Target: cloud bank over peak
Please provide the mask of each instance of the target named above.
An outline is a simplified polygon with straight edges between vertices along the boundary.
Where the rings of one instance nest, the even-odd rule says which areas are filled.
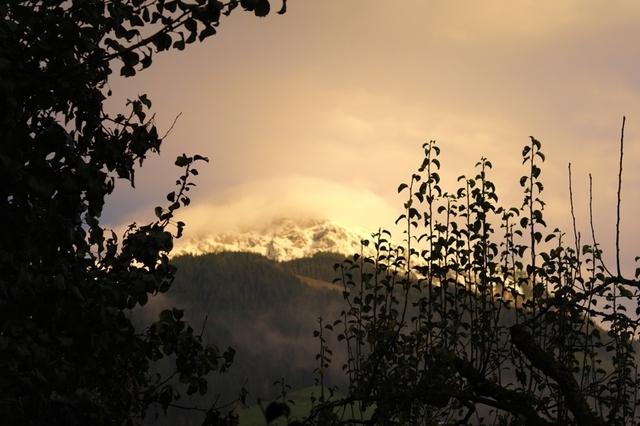
[[[344,227],[356,230],[367,235],[381,227],[394,222],[398,212],[383,198],[368,188],[356,185],[352,186],[310,177],[298,176],[254,181],[233,187],[216,196],[194,195],[193,205],[179,213],[180,219],[187,223],[185,234],[188,238],[197,238],[225,232],[244,232],[254,229],[261,230],[280,218],[287,218],[297,220],[330,220]]]

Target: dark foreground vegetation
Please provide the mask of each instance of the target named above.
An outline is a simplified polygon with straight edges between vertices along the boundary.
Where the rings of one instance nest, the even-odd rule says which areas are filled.
[[[287,323],[288,305],[282,301],[309,298],[302,285],[310,264],[294,263],[258,300],[248,270],[227,290],[245,298],[247,311],[223,303],[230,293],[209,294],[199,281],[206,273],[194,258],[177,260],[189,282],[166,299],[187,301],[186,287],[195,292],[187,314],[181,309],[165,309],[160,296],[173,285],[177,269],[167,256],[186,225],[173,217],[177,209],[190,203],[191,179],[203,157],[182,155],[175,162],[183,171],[152,223],[131,226],[121,238],[100,226],[101,211],[118,178],[134,184],[135,169],[151,153],[159,151],[163,138],[155,125],[147,95],[129,101],[124,112],[109,116],[103,109],[113,68],[127,78],[150,66],[155,55],[215,35],[220,19],[238,7],[262,17],[271,10],[268,0],[219,1],[43,1],[9,0],[0,3],[0,219],[4,226],[0,241],[0,418],[7,425],[129,425],[155,421],[155,414],[184,409],[200,414],[199,422],[210,425],[237,424],[235,408],[217,399],[211,374],[228,371],[236,351],[217,347],[203,338],[209,326],[213,337],[233,341],[215,322],[224,321],[246,327],[246,316],[278,306],[271,324],[296,337],[311,322]],[[460,187],[449,193],[440,187],[438,148],[432,141],[424,145],[425,158],[418,171],[397,189],[408,196],[398,222],[405,230],[399,244],[383,229],[363,244],[363,251],[334,268],[345,304],[315,323],[317,393],[306,415],[290,420],[286,385],[278,402],[264,406],[264,418],[298,424],[386,424],[623,425],[639,423],[636,343],[640,295],[638,276],[622,277],[619,248],[623,140],[621,136],[615,264],[606,265],[593,228],[583,237],[574,226],[566,233],[546,226],[543,213],[540,143],[534,137],[524,149],[523,204],[512,208],[501,207],[490,174],[492,163],[482,158],[473,177],[460,177]],[[252,259],[259,276],[279,278],[278,268]],[[254,346],[252,352],[276,374],[288,372]],[[344,374],[340,393],[333,391],[340,369]],[[184,405],[199,394],[198,406]],[[242,403],[244,383],[236,383]],[[228,273],[228,266],[221,265],[218,273]]]
[[[550,229],[544,221],[540,164],[545,160],[540,143],[534,137],[521,153],[526,172],[519,181],[524,197],[520,207],[500,207],[496,189],[490,179],[491,163],[483,158],[478,162],[473,177],[459,176],[460,187],[449,193],[440,188],[438,148],[434,141],[424,145],[425,157],[418,171],[397,190],[407,195],[404,213],[397,219],[404,229],[402,244],[393,245],[390,232],[382,230],[362,244],[370,249],[336,266],[337,282],[344,287],[346,306],[342,314],[317,334],[323,344],[317,370],[322,385],[324,372],[338,349],[349,355],[343,368],[350,383],[345,397],[321,400],[304,421],[315,424],[428,424],[625,425],[638,423],[638,380],[637,333],[640,294],[638,276],[622,277],[618,233],[613,266],[606,266],[592,226],[586,243],[576,228],[570,168],[568,185],[573,228],[568,235],[558,229]],[[619,229],[624,123],[620,146],[617,229]],[[330,348],[329,335],[337,336],[338,346]]]
[[[200,334],[184,322],[180,310],[168,310],[142,330],[133,327],[128,311],[147,302],[150,295],[167,292],[176,272],[168,257],[174,238],[180,236],[185,224],[174,219],[174,211],[190,202],[191,177],[197,173],[194,166],[205,157],[182,155],[175,162],[183,170],[174,190],[167,195],[167,206],[155,208],[156,219],[147,225],[132,225],[121,239],[101,226],[100,219],[106,197],[113,191],[116,181],[134,183],[135,170],[149,154],[158,153],[164,137],[155,125],[150,99],[145,95],[129,100],[121,112],[110,115],[103,106],[110,94],[109,79],[114,70],[127,78],[152,65],[155,56],[167,50],[182,50],[188,45],[214,35],[224,16],[241,9],[262,17],[269,13],[269,0],[124,1],[10,0],[0,2],[0,220],[4,226],[0,236],[0,423],[10,425],[103,425],[139,423],[150,407],[166,408],[176,403],[181,394],[207,393],[207,374],[228,369],[234,352],[203,344]],[[168,385],[167,378],[152,374],[152,366],[167,358],[180,385]],[[225,419],[213,402],[202,411],[206,424],[218,424]]]

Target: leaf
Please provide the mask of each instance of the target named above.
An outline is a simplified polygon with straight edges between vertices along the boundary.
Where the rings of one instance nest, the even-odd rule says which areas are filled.
[[[149,67],[152,63],[152,54],[147,54],[149,55],[144,55],[142,60],[140,62],[143,68],[144,69]]]
[[[225,351],[223,354],[223,357],[225,361],[227,364],[231,364],[233,361],[235,357],[236,351],[235,349],[229,346]]]
[[[173,320],[173,316],[171,311],[167,309],[164,309],[159,315],[160,320],[166,322],[172,322]]]
[[[530,136],[531,141],[533,146],[540,150],[541,147],[541,143],[536,139],[532,136]]]
[[[259,0],[240,0],[240,4],[245,10],[250,11],[254,11],[255,8]]]
[[[633,294],[630,290],[625,287],[621,285],[619,285],[618,288],[619,291],[621,296],[626,298],[631,299],[633,298]]]
[[[188,18],[184,23],[185,29],[189,31],[191,33],[196,33],[198,25],[196,20],[192,18]]]
[[[258,17],[264,17],[268,15],[270,11],[270,4],[268,0],[260,0],[256,5],[254,10],[254,14]]]
[[[277,14],[282,15],[286,13],[287,9],[287,3],[286,5],[287,0],[282,0],[282,5],[280,9],[277,13]]]
[[[170,35],[166,33],[160,33],[154,38],[152,42],[156,47],[157,50],[160,51],[168,50],[171,46],[172,42],[172,39]]]
[[[121,54],[121,58],[124,63],[126,67],[132,67],[138,64],[139,62],[139,54],[134,51],[125,51]]]
[[[406,219],[406,214],[404,214],[400,215],[396,220],[395,223],[396,225],[401,221],[404,219]]]
[[[266,408],[264,414],[267,423],[271,423],[271,422],[280,417],[288,417],[290,414],[290,409],[287,404],[279,402],[271,402]]]
[[[135,76],[136,72],[134,67],[126,65],[121,68],[120,75],[126,77],[130,77]]]
[[[209,37],[216,34],[216,29],[212,26],[206,26],[200,33],[198,37],[199,41],[202,41],[208,37]]]
[[[544,294],[545,288],[544,284],[540,283],[539,283],[535,285],[533,289],[533,295],[535,298],[539,298],[540,297]]]
[[[184,49],[186,45],[184,40],[176,40],[178,41],[174,42],[173,47],[179,50],[184,50]]]
[[[531,172],[533,177],[535,178],[539,177],[541,170],[540,168],[534,165],[532,168]]]
[[[226,4],[227,5],[227,9],[222,13],[226,16],[229,16],[232,11],[238,6],[239,2],[236,0],[237,1],[232,1]]]
[[[190,162],[189,158],[184,154],[181,154],[183,155],[177,157],[175,161],[175,165],[179,167],[183,167],[188,165]]]
[[[143,94],[138,97],[138,100],[148,108],[151,108],[152,104],[151,100],[150,100],[146,94]]]
[[[164,3],[164,7],[171,12],[175,12],[177,8],[178,2],[177,0],[171,0]]]
[[[405,183],[403,183],[399,185],[397,191],[399,193],[401,193],[404,189],[408,188],[408,185]]]

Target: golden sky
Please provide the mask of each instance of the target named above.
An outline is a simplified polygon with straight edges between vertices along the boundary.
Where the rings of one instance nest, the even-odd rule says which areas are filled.
[[[627,265],[639,251],[635,239],[640,229],[635,215],[640,206],[640,172],[633,166],[640,157],[640,1],[552,0],[466,1],[444,0],[290,0],[287,14],[260,19],[239,11],[222,22],[218,34],[200,45],[158,56],[151,68],[131,79],[113,78],[111,108],[120,108],[126,98],[145,92],[152,99],[160,128],[168,128],[176,114],[183,113],[159,157],[151,159],[139,173],[135,192],[120,187],[108,203],[105,219],[114,226],[130,220],[144,221],[172,188],[178,170],[172,165],[176,155],[183,152],[208,155],[213,163],[201,168],[191,210],[184,213],[191,235],[273,216],[292,214],[325,216],[343,223],[368,228],[390,225],[403,207],[395,189],[421,164],[421,143],[435,138],[442,149],[443,181],[451,190],[457,175],[472,173],[475,162],[484,155],[494,163],[493,176],[503,203],[517,206],[521,199],[517,180],[524,171],[519,156],[530,134],[542,141],[547,160],[543,173],[550,226],[568,229],[567,163],[572,161],[579,226],[587,233],[587,173],[594,174],[596,229],[604,245],[611,244],[614,228],[619,134],[622,115],[627,114],[622,240]]]

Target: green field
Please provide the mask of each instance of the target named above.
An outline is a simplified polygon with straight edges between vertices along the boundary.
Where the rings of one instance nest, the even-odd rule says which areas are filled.
[[[320,387],[316,386],[292,391],[288,393],[286,399],[294,402],[293,403],[287,402],[291,410],[291,414],[288,420],[284,418],[274,421],[269,425],[280,426],[287,426],[287,421],[300,420],[307,416],[312,407],[312,397],[319,398],[320,392]],[[262,410],[259,405],[254,405],[240,411],[240,426],[265,426],[266,422],[262,413]],[[348,407],[345,409],[336,409],[335,411],[338,416],[342,418],[352,418],[359,415],[359,411],[357,404],[352,407]],[[375,407],[371,407],[363,414],[365,419],[371,416]],[[332,399],[340,398],[344,396],[334,392]],[[270,401],[263,403],[263,408],[268,405]],[[326,390],[325,397],[329,394]]]

